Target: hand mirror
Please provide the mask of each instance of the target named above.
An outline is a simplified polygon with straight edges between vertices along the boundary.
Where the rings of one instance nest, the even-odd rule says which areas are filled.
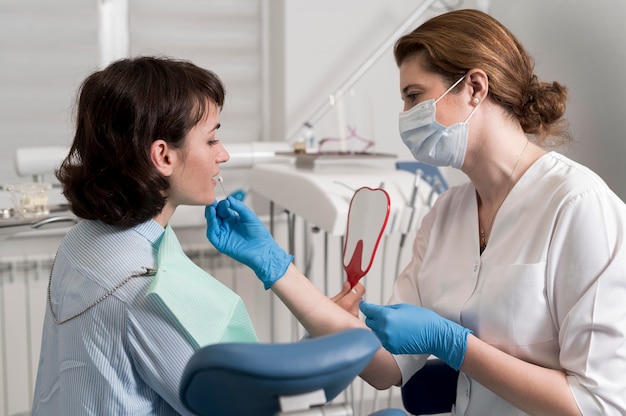
[[[351,200],[349,208],[343,255],[343,264],[350,286],[353,287],[371,268],[377,248],[388,220],[390,209],[390,198],[386,191],[380,188],[362,187],[356,191]]]

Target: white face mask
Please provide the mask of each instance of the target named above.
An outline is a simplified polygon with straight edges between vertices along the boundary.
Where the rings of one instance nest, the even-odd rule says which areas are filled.
[[[436,100],[430,99],[419,103],[407,111],[399,113],[399,128],[401,137],[404,143],[410,150],[417,161],[435,166],[450,166],[461,170],[464,161],[468,138],[468,121],[477,109],[478,105],[474,108],[464,122],[454,124],[448,127],[443,126],[435,120],[436,104],[441,99],[465,78],[465,75],[457,81]]]

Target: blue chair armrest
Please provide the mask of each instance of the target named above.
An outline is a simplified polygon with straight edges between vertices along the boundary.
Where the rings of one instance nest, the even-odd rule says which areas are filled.
[[[295,343],[274,344],[250,343],[229,343],[209,345],[197,351],[189,361],[184,371],[179,391],[182,402],[191,411],[199,415],[229,415],[242,414],[259,416],[272,415],[280,411],[279,397],[297,395],[323,389],[328,403],[342,392],[367,365],[380,347],[379,339],[368,329],[351,329],[321,337],[308,339]]]

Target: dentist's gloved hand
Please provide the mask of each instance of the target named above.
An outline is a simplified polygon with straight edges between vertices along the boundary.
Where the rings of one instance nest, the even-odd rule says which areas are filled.
[[[224,200],[205,207],[205,217],[207,221],[207,237],[217,250],[250,267],[264,284],[265,289],[269,289],[276,281],[282,277],[293,260],[293,256],[286,253],[275,241],[269,231],[256,215],[242,201],[229,196]]]
[[[444,318],[431,310],[418,306],[406,304],[400,304],[383,306],[360,302],[360,311],[366,316],[365,324],[376,333],[385,349],[394,354],[433,354],[456,370],[462,365],[467,347],[467,337],[472,331],[454,322]]]

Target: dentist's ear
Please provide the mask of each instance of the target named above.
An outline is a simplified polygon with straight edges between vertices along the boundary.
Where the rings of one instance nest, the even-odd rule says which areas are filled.
[[[150,149],[150,157],[157,170],[165,177],[171,176],[173,172],[173,165],[176,155],[170,147],[167,142],[161,139],[159,139],[152,142]]]
[[[471,96],[472,104],[476,105],[483,102],[487,98],[489,86],[489,83],[487,75],[483,70],[479,69],[472,69],[468,71],[466,78],[466,82],[471,86]]]

